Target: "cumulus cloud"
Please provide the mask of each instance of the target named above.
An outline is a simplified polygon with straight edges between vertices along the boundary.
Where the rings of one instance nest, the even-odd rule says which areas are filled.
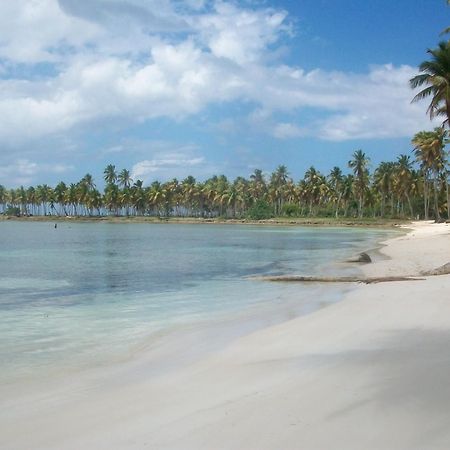
[[[246,7],[226,1],[206,2],[202,0],[183,2],[172,0],[94,0],[87,2],[72,0],[18,0],[0,3],[0,26],[2,30],[0,56],[3,60],[0,72],[0,144],[19,146],[56,133],[65,134],[93,123],[115,119],[124,126],[163,117],[178,121],[201,112],[211,105],[238,102],[255,105],[254,124],[264,123],[260,131],[282,139],[311,135],[335,141],[359,138],[382,138],[406,136],[430,125],[421,106],[409,104],[412,95],[407,82],[417,69],[407,66],[382,66],[369,68],[366,73],[358,74],[317,70],[307,71],[278,62],[269,56],[277,51],[281,37],[292,33],[286,11],[262,7]],[[297,115],[304,107],[323,113],[323,119],[276,121],[277,113]],[[20,76],[20,67],[27,65],[38,74],[41,63],[51,64],[48,73],[35,77]],[[159,165],[150,159],[145,167],[148,172]]]

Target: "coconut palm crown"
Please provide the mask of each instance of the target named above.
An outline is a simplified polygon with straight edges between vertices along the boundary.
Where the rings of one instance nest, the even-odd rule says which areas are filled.
[[[444,117],[443,125],[449,125],[450,115],[450,42],[441,41],[436,49],[429,49],[428,52],[431,56],[430,60],[422,62],[419,67],[421,73],[410,79],[410,86],[414,89],[425,86],[422,90],[415,95],[412,101],[415,102],[430,97],[432,98],[427,111],[431,119],[440,116]]]

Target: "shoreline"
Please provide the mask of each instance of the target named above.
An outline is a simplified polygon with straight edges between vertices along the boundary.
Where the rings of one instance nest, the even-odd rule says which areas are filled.
[[[239,219],[207,218],[169,217],[131,216],[127,217],[123,216],[93,216],[89,217],[79,216],[8,216],[0,215],[0,222],[5,221],[32,222],[44,222],[57,223],[61,222],[94,223],[129,224],[133,223],[138,224],[188,224],[211,225],[241,225],[264,226],[297,226],[352,227],[375,228],[396,228],[411,222],[406,219],[404,220],[400,219],[362,218],[326,218],[322,217],[304,218],[283,218],[283,217],[261,220]]]
[[[0,427],[0,442],[8,449],[43,448],[47,449],[129,449],[140,448],[209,450],[214,449],[270,450],[280,449],[400,449],[447,448],[450,440],[448,403],[450,399],[448,340],[450,333],[449,275],[439,275],[420,281],[393,282],[373,285],[357,285],[340,301],[312,313],[240,336],[219,350],[169,373],[148,375],[153,360],[144,358],[138,365],[125,366],[80,380],[59,390],[49,386],[46,391],[4,405]],[[433,269],[448,262],[450,243],[450,225],[423,223],[412,223],[410,233],[390,239],[379,250],[386,258],[361,267],[366,276],[377,276]]]

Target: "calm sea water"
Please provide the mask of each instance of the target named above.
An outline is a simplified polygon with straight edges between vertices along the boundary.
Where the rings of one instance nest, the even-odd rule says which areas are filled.
[[[376,242],[392,233],[380,230],[219,225],[59,223],[56,230],[52,222],[0,222],[0,359],[3,379],[19,378],[47,372],[58,367],[79,367],[105,361],[112,355],[128,351],[155,334],[181,326],[247,310],[254,311],[266,308],[273,313],[289,306],[289,313],[300,314],[337,299],[330,294],[317,296],[317,287],[263,282],[247,279],[251,275],[291,273],[318,274],[336,269],[330,262],[342,260],[357,252],[374,246]]]

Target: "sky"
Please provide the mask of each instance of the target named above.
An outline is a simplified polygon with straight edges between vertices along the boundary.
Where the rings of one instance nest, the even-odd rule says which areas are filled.
[[[101,188],[104,167],[109,164],[129,169],[134,180],[141,179],[146,184],[194,175],[200,181],[219,174],[248,177],[256,168],[270,174],[280,163],[286,165],[292,177],[297,181],[311,165],[326,174],[336,165],[348,172],[347,163],[354,151],[361,148],[371,160],[372,171],[380,161],[395,160],[400,153],[411,154],[411,137],[417,132],[435,127],[426,114],[427,102],[410,103],[414,94],[407,81],[418,72],[418,65],[427,58],[426,49],[436,47],[442,30],[450,24],[450,9],[444,0],[216,0],[0,0],[0,184],[10,187],[76,182],[89,172]]]

